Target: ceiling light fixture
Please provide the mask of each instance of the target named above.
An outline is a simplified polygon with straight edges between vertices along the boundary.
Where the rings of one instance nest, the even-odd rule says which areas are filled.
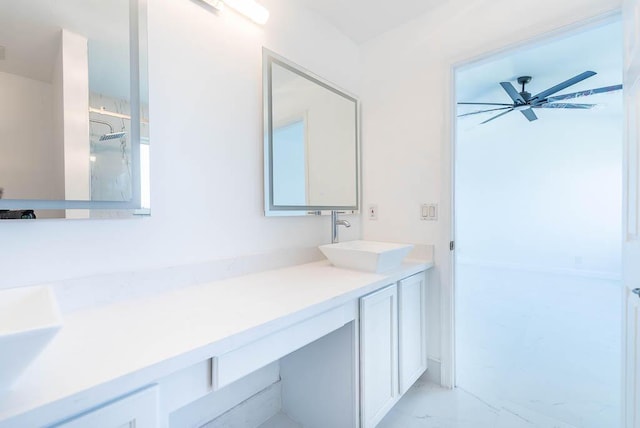
[[[108,116],[122,119],[131,120],[131,116],[125,114],[114,112],[109,111],[103,106],[98,109],[99,108],[89,107],[89,109],[88,109],[90,113],[95,113]],[[140,122],[144,124],[148,124],[149,123],[147,119],[141,118]]]
[[[253,0],[200,0],[219,12],[223,11],[225,6],[227,6],[233,9],[237,12],[245,16],[258,24],[263,25],[266,23],[269,17],[269,12],[265,7]]]
[[[224,8],[224,4],[222,0],[200,0],[204,3],[210,6],[216,10],[218,11],[222,11]]]
[[[254,0],[224,0],[224,4],[244,15],[250,19],[258,24],[263,25],[266,23],[269,17],[269,11],[265,7],[258,3]]]

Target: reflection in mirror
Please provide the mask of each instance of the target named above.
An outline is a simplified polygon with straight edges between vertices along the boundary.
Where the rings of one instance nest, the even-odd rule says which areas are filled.
[[[357,99],[325,81],[265,49],[264,53],[265,97],[265,206],[267,215],[283,215],[278,211],[292,214],[326,210],[357,210],[359,205],[358,112],[358,103]]]
[[[103,216],[108,209],[130,210],[148,207],[148,173],[149,137],[146,70],[146,26],[143,0],[8,0],[0,3],[0,106],[0,185],[4,190],[0,208],[4,212],[36,207],[35,214],[38,218]],[[100,211],[71,212],[70,208],[95,209]]]

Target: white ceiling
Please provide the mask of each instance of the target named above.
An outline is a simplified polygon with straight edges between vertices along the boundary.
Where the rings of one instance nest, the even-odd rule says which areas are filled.
[[[466,67],[456,74],[456,93],[458,102],[484,102],[511,103],[511,100],[498,82],[509,81],[521,92],[521,87],[516,83],[517,76],[530,75],[533,79],[525,88],[533,95],[587,70],[592,70],[598,74],[558,93],[570,93],[588,89],[614,85],[622,83],[623,54],[622,49],[622,24],[618,21],[611,22],[564,37],[508,52],[483,62]],[[620,113],[622,106],[622,95],[619,91],[608,95],[597,95],[575,99],[570,102],[603,104],[599,111]],[[492,116],[488,112],[487,116],[481,115],[465,117],[465,121],[480,122]],[[538,116],[549,114],[563,114],[567,112],[554,110],[550,111],[535,110]],[[480,110],[476,107],[459,106],[458,113]]]
[[[449,0],[403,0],[401,6],[397,2],[391,2],[383,0],[299,0],[305,5],[319,14],[350,38],[357,43],[363,43],[383,33],[401,25],[420,15],[430,11],[440,6]]]
[[[593,70],[598,74],[558,93],[568,93],[622,83],[622,23],[618,20],[611,20],[597,26],[577,31],[551,40],[547,40],[522,48],[509,51],[460,70],[457,74],[456,92],[458,101],[512,102],[498,82],[509,81],[521,90],[515,79],[519,76],[527,75],[534,77],[526,89],[533,95],[587,70]],[[357,43],[363,43],[403,24],[422,14],[431,12],[451,0],[402,0],[401,4],[378,0],[299,0],[305,5],[319,14]],[[622,92],[617,92],[572,100],[577,103],[599,103],[598,115],[604,110],[614,114],[622,114]],[[460,113],[478,109],[474,107],[460,107]],[[539,115],[567,113],[545,110]]]

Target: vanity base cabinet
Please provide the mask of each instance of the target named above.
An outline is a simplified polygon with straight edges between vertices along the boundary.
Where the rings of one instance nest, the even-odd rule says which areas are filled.
[[[362,428],[374,428],[403,395],[427,369],[427,321],[427,288],[426,273],[424,271],[403,279],[378,291],[360,298],[360,411]]]
[[[397,286],[393,284],[360,299],[360,323],[361,419],[362,428],[374,428],[398,400],[398,347]]]
[[[357,273],[345,271],[345,285],[336,284],[335,289],[321,288],[326,280],[341,279],[341,271],[322,264],[309,267],[311,273],[328,277],[312,281],[309,287],[281,298],[287,309],[277,311],[270,306],[252,328],[238,329],[237,334],[223,333],[236,325],[232,322],[222,330],[200,336],[203,346],[189,351],[183,343],[177,343],[175,356],[116,378],[106,378],[101,372],[86,380],[93,386],[73,395],[64,395],[65,390],[51,390],[58,398],[19,414],[13,404],[29,399],[30,383],[23,385],[9,403],[0,399],[0,427],[46,426],[52,428],[167,428],[175,426],[200,426],[211,421],[227,421],[226,415],[233,411],[237,426],[250,426],[244,416],[255,416],[247,405],[257,406],[261,415],[271,411],[284,413],[292,420],[308,428],[372,428],[377,426],[426,367],[425,326],[426,266],[408,265],[402,273],[394,272],[384,281],[380,275],[367,274],[360,280]],[[46,375],[49,367],[68,367],[47,359],[31,375]],[[101,312],[98,316],[86,316],[99,328],[112,320]],[[296,270],[283,278],[297,283],[302,274]],[[203,298],[198,287],[197,292],[186,296],[195,300]],[[148,310],[163,309],[154,298]],[[93,331],[91,324],[70,330]],[[82,371],[70,380],[81,383]],[[259,291],[263,281],[251,278]],[[221,318],[202,317],[204,324]],[[131,316],[136,315],[141,308],[131,306]],[[263,300],[256,299],[252,305],[259,309]],[[184,327],[179,326],[172,330],[172,337]],[[168,355],[171,348],[157,348]],[[83,384],[79,383],[64,387],[80,388]],[[266,284],[277,283],[268,275]],[[278,283],[273,292],[283,292]],[[86,318],[74,320],[76,326]],[[129,340],[115,343],[131,345]]]
[[[427,346],[426,341],[427,335],[426,306],[427,302],[426,273],[422,272],[402,280],[398,282],[399,326],[399,382],[400,394],[404,394],[427,369]]]
[[[127,396],[97,409],[88,412],[63,423],[54,425],[55,428],[156,428],[159,426],[158,409],[158,388],[154,386]]]

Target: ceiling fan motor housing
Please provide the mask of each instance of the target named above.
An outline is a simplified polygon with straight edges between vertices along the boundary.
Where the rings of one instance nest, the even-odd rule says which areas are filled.
[[[522,85],[522,90],[520,94],[525,101],[529,101],[531,98],[531,94],[525,90],[525,85],[531,82],[532,78],[531,76],[521,76],[517,78],[517,82],[521,85]]]
[[[531,76],[521,76],[517,78],[517,82],[522,85],[527,84],[531,82],[532,78]]]

